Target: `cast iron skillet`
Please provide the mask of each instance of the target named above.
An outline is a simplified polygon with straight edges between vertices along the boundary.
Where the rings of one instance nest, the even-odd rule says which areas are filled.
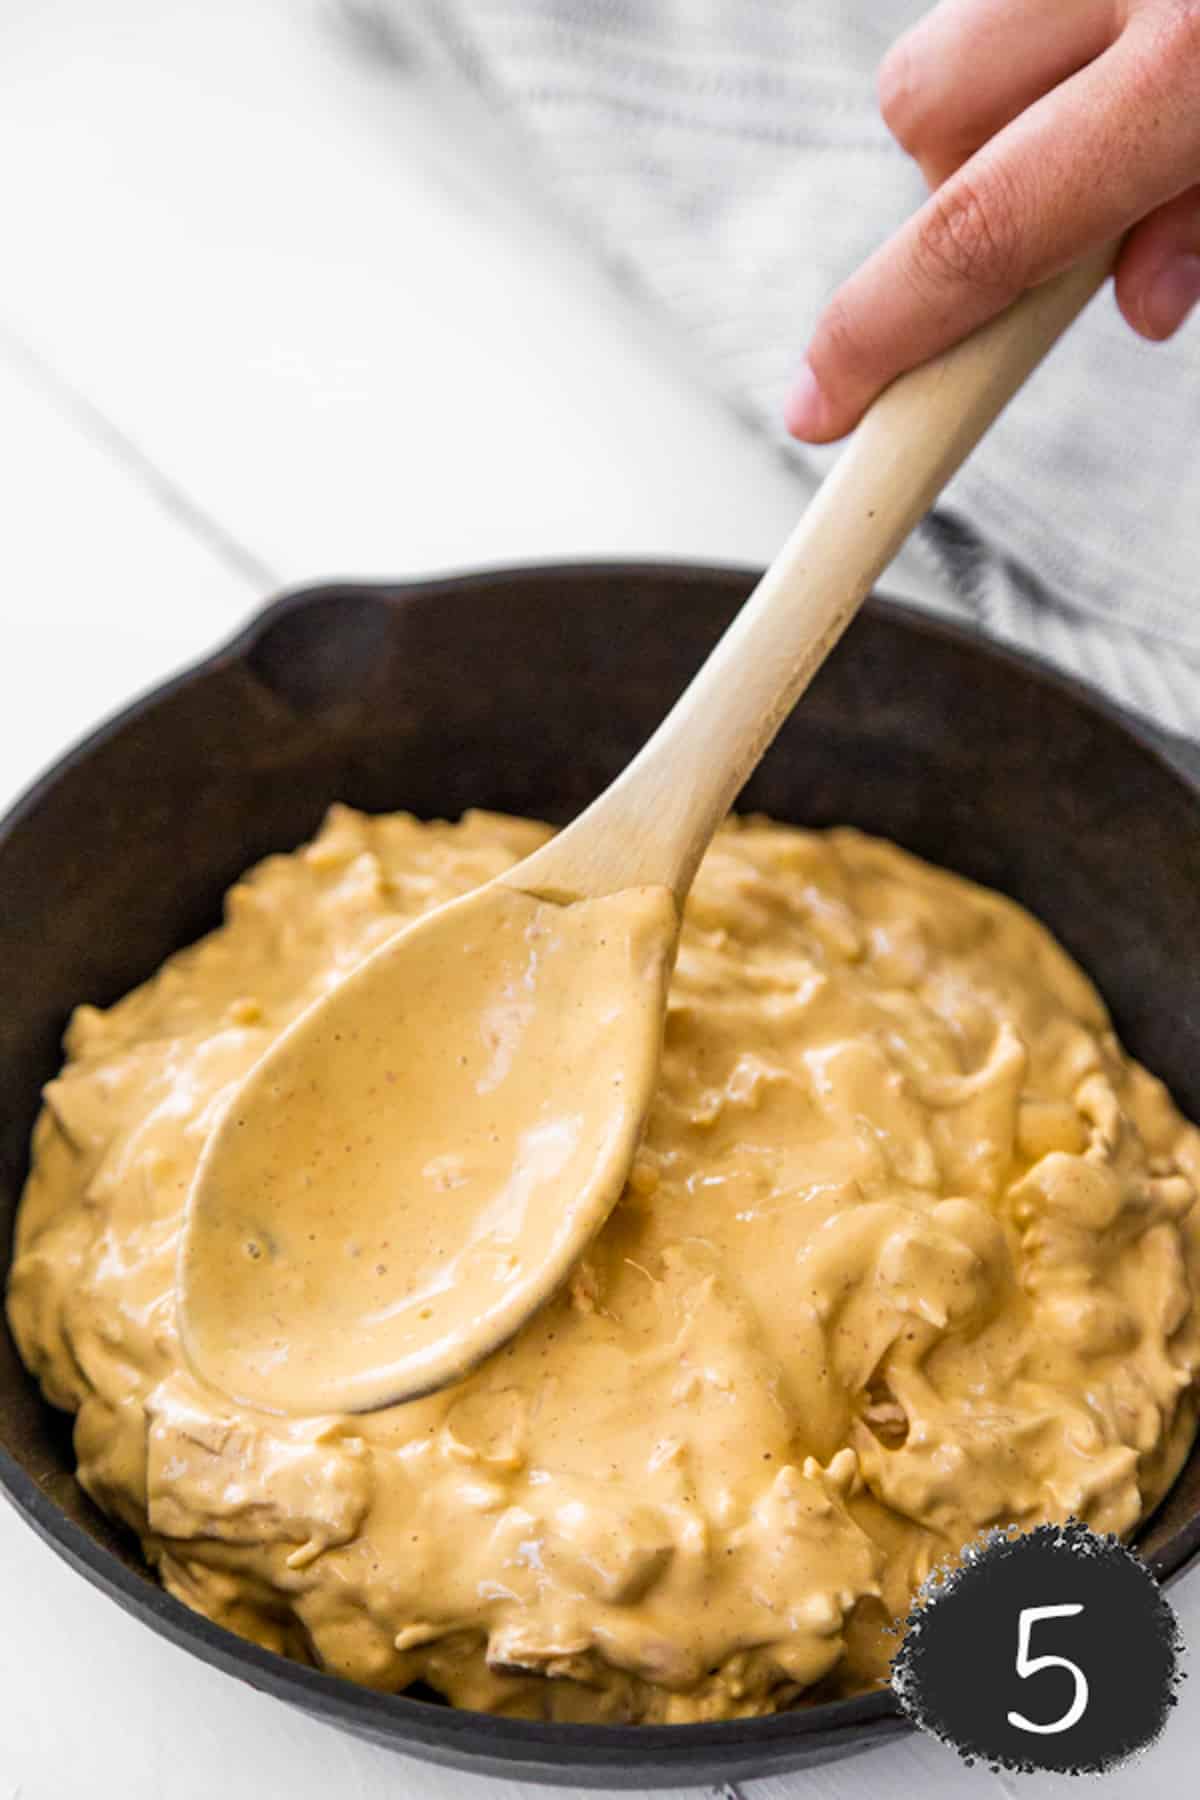
[[[689,566],[576,566],[518,569],[395,586],[335,585],[284,596],[214,656],[142,700],[65,756],[0,824],[0,1241],[4,1268],[40,1085],[58,1066],[60,1030],[75,1001],[109,1004],[218,919],[222,892],[249,863],[310,836],[329,801],[449,817],[474,804],[566,821],[624,765],[692,674],[754,582],[751,572]],[[1044,918],[1098,981],[1128,1047],[1168,1081],[1184,1111],[1200,1116],[1200,753],[1132,724],[1085,690],[964,633],[892,605],[873,603],[854,626],[757,772],[740,804],[808,825],[851,821],[1015,896]],[[93,1508],[74,1482],[68,1422],[44,1405],[0,1326],[0,1488],[54,1549],[125,1608],[209,1663],[360,1736],[480,1773],[601,1786],[702,1783],[783,1771],[877,1743],[905,1728],[887,1692],[756,1721],[645,1728],[544,1725],[461,1712],[419,1698],[379,1696],[257,1649],[194,1615],[155,1586],[132,1543]],[[1200,1549],[1200,1449],[1143,1535],[1143,1551],[1161,1578],[1176,1576]]]

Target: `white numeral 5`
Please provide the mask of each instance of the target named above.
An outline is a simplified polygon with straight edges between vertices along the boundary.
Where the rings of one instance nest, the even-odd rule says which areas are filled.
[[[1089,1703],[1089,1686],[1085,1674],[1075,1663],[1061,1656],[1046,1653],[1032,1658],[1029,1654],[1031,1630],[1039,1620],[1077,1615],[1084,1610],[1080,1603],[1023,1608],[1019,1614],[1016,1671],[1023,1679],[1046,1669],[1058,1667],[1070,1671],[1075,1683],[1074,1698],[1067,1712],[1057,1719],[1048,1723],[1037,1723],[1014,1711],[1008,1711],[1008,1723],[1022,1730],[1039,1734],[1054,1734],[1069,1730],[1081,1719]]]

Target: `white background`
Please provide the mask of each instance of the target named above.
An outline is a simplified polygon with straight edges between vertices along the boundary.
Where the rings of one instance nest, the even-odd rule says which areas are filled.
[[[337,575],[401,575],[506,560],[629,554],[765,561],[804,499],[794,474],[725,412],[679,346],[619,293],[538,193],[504,134],[467,93],[421,62],[387,67],[334,23],[332,0],[5,0],[0,10],[0,623],[0,801],[5,803],[70,740],[108,711],[224,637],[277,586]],[[455,1775],[362,1746],[206,1669],[126,1617],[54,1558],[8,1509],[0,1509],[0,1800],[312,1800],[464,1794],[499,1800],[542,1791]],[[936,1744],[911,1739],[827,1770],[747,1785],[754,1800],[1081,1793],[1080,1783],[970,1772]],[[1183,1791],[1200,1745],[1200,1693],[1186,1690],[1165,1740],[1148,1758],[1092,1786],[1111,1798]],[[1200,1575],[1174,1593],[1189,1638],[1200,1644]],[[903,570],[888,585],[915,593]]]

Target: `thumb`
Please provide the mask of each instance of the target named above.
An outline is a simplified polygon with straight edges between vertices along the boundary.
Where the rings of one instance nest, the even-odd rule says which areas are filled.
[[[1194,186],[1148,215],[1130,235],[1123,248],[1116,271],[1116,295],[1121,310],[1128,323],[1144,337],[1158,341],[1173,335],[1200,299],[1200,186]]]

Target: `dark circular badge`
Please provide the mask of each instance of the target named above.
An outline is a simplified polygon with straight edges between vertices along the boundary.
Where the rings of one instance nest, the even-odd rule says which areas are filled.
[[[958,1750],[963,1757],[1018,1771],[1102,1772],[1156,1740],[1176,1700],[1182,1644],[1174,1613],[1145,1564],[1114,1537],[1101,1537],[1076,1521],[1020,1533],[997,1532],[967,1549],[956,1566],[931,1578],[918,1598],[892,1669],[892,1686],[911,1721]]]

